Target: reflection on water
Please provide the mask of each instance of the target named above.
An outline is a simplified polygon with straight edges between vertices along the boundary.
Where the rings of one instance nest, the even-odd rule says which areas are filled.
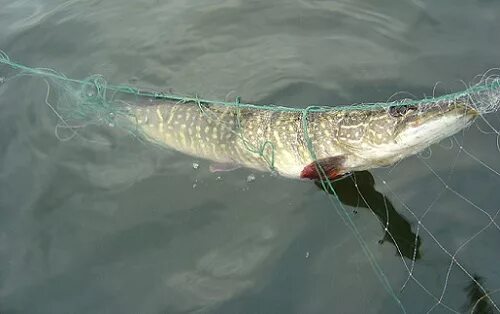
[[[465,289],[467,293],[468,298],[468,302],[465,308],[468,313],[475,314],[489,314],[494,313],[494,309],[492,305],[490,300],[480,286],[484,286],[484,279],[480,276],[474,274],[473,278]],[[488,293],[488,291],[485,292]]]
[[[388,241],[394,245],[402,256],[416,261],[421,258],[421,254],[420,249],[421,241],[412,230],[409,221],[397,212],[392,203],[386,196],[376,190],[374,186],[375,180],[369,171],[362,171],[332,182],[333,191],[319,181],[315,181],[316,186],[330,194],[334,195],[345,205],[357,208],[366,208],[371,210],[378,218],[384,230],[384,234],[383,239],[378,242],[381,243]],[[490,291],[484,291],[484,279],[478,275],[473,275],[468,284],[464,289],[467,295],[466,305],[464,307],[465,311],[472,314],[490,314],[496,312],[489,296]]]
[[[412,231],[410,223],[402,216],[397,212],[392,203],[386,196],[375,190],[374,186],[375,182],[373,176],[367,171],[354,172],[352,175],[340,180],[333,181],[331,184],[334,191],[328,190],[328,185],[325,185],[327,192],[337,197],[343,204],[357,208],[366,208],[371,210],[378,218],[384,229],[384,235],[380,242],[381,243],[388,241],[394,245],[402,256],[411,259],[416,260],[420,258],[420,238]],[[323,186],[319,180],[314,183],[322,190]]]
[[[46,83],[22,78],[0,84],[0,313],[174,313],[196,311],[219,313],[401,313],[382,288],[351,232],[342,225],[324,194],[311,184],[258,176],[256,182],[246,183],[247,173],[228,174],[218,181],[201,168],[193,172],[191,159],[179,154],[160,152],[110,131],[110,147],[78,140],[62,143],[53,136],[57,120],[45,105]],[[442,81],[436,92],[456,91],[476,75],[498,65],[498,39],[500,1],[340,0],[259,1],[207,0],[201,5],[195,1],[68,0],[0,0],[0,48],[15,60],[28,65],[53,68],[74,79],[100,73],[113,84],[132,83],[138,87],[214,99],[222,99],[231,91],[249,102],[283,104],[299,107],[388,100],[394,92],[403,91],[420,96],[432,94],[434,83]],[[408,313],[425,313],[443,293],[443,301],[459,312],[492,313],[492,307],[477,282],[487,285],[494,299],[498,299],[499,230],[490,228],[474,239],[474,234],[490,222],[480,210],[498,208],[497,175],[466,156],[435,150],[429,161],[437,173],[444,178],[462,194],[473,199],[480,209],[445,191],[423,221],[431,234],[418,230],[407,209],[420,218],[430,201],[420,195],[436,197],[441,186],[436,175],[413,159],[391,173],[390,191],[380,193],[370,172],[359,172],[333,184],[333,191],[344,205],[359,210],[356,222],[366,236],[393,244],[383,246],[365,239],[396,291],[408,275],[400,256],[415,262],[414,274],[423,287],[410,280],[400,297]],[[498,154],[494,138],[469,132],[470,140],[465,147],[498,171]],[[454,266],[449,281],[445,280],[451,256],[469,238],[471,243],[458,252],[457,259],[470,273],[481,274],[473,281]],[[10,78],[10,72],[0,67],[0,77]],[[90,134],[109,132],[88,127]],[[450,156],[460,161],[450,169]],[[446,312],[437,305],[433,313]]]

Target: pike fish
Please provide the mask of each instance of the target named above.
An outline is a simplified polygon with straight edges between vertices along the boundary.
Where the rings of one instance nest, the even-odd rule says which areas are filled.
[[[388,108],[331,108],[331,110],[285,111],[191,102],[179,103],[163,100],[130,108],[134,121],[149,139],[183,153],[212,161],[216,164],[216,170],[227,170],[239,167],[247,167],[262,171],[274,171],[285,177],[307,179],[335,179],[354,171],[360,171],[393,164],[402,159],[420,152],[429,146],[460,131],[470,125],[478,114],[466,96],[453,100],[437,101],[416,105],[405,105],[403,101]]]

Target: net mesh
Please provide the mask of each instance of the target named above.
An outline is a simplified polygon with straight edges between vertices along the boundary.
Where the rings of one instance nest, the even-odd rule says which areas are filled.
[[[184,97],[161,92],[145,90],[123,85],[111,85],[99,74],[80,80],[69,78],[51,69],[28,67],[13,61],[4,53],[0,51],[0,61],[8,75],[1,78],[1,83],[22,76],[31,76],[44,79],[47,84],[47,95],[44,101],[59,119],[54,133],[61,140],[68,140],[80,136],[80,130],[91,125],[104,125],[124,130],[141,140],[155,141],[143,135],[138,123],[130,123],[138,119],[130,109],[138,101],[168,100],[175,103],[196,106],[207,118],[218,122],[217,112],[211,109],[210,105],[252,110],[267,110],[275,112],[299,112],[302,117],[302,132],[312,159],[316,161],[317,157],[308,132],[308,118],[311,114],[336,110],[370,111],[384,108],[388,110],[397,105],[420,107],[450,102],[465,96],[480,114],[474,129],[466,132],[480,132],[487,141],[496,143],[482,154],[477,154],[473,146],[479,143],[469,142],[465,133],[460,133],[439,144],[437,149],[424,151],[413,161],[426,173],[431,173],[433,180],[426,183],[431,194],[426,208],[419,208],[397,188],[404,172],[397,164],[376,172],[360,171],[340,180],[328,180],[327,170],[320,165],[316,166],[321,179],[314,182],[318,187],[326,192],[331,205],[356,239],[385,291],[389,294],[402,312],[412,312],[405,291],[417,289],[427,296],[430,301],[424,309],[428,312],[438,311],[481,313],[500,312],[499,286],[491,287],[485,277],[498,276],[493,269],[487,274],[477,274],[474,263],[464,252],[471,249],[473,243],[498,244],[500,229],[498,218],[500,207],[488,198],[488,193],[495,193],[500,175],[496,165],[500,148],[500,134],[496,126],[498,122],[497,110],[500,105],[500,80],[491,71],[477,78],[474,84],[465,86],[464,91],[416,100],[405,99],[379,103],[368,103],[334,107],[313,105],[305,108],[295,108],[277,105],[260,105],[243,103],[238,99],[232,102],[207,100],[197,97]],[[388,272],[378,260],[356,220],[352,208],[367,208],[379,221],[384,233],[380,243],[390,242],[395,248],[407,276],[402,280],[395,280],[388,277]],[[477,221],[472,222],[461,242],[455,243],[435,230],[440,228],[433,223],[433,216],[439,215],[442,207],[456,207],[477,213]],[[456,179],[471,162],[483,170],[474,176],[490,188],[484,195],[473,195]],[[439,278],[439,287],[425,279],[420,275],[430,267],[420,263],[426,257],[420,252],[423,245],[446,259],[445,268],[434,270]],[[266,161],[270,170],[274,169],[275,142],[266,141],[257,147],[238,133],[250,154],[256,154]],[[452,280],[453,276],[465,278],[464,290],[468,297],[468,303],[464,305],[447,297],[448,291],[456,285]],[[431,161],[435,153],[446,155],[450,163],[444,170],[435,166]],[[55,106],[49,99],[52,92],[58,94]],[[456,220],[450,223],[469,223],[460,219],[461,214],[458,210]],[[479,259],[493,258],[494,256],[475,256]],[[447,196],[453,196],[455,202],[450,204]]]

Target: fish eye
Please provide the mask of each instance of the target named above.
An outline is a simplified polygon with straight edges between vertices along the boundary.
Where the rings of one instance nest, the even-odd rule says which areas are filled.
[[[395,105],[390,107],[389,108],[389,114],[393,117],[398,118],[396,117],[401,117],[408,113],[409,112],[415,110],[417,110],[417,107],[413,105]]]

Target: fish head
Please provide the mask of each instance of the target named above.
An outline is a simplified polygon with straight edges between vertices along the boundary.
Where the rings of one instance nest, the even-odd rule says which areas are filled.
[[[397,121],[392,129],[395,144],[399,146],[401,150],[415,149],[420,150],[428,146],[455,134],[470,125],[478,115],[477,111],[465,102],[447,102],[440,104],[440,103],[428,105],[416,106],[409,105],[401,107],[389,108],[389,115],[393,117]]]
[[[398,160],[420,152],[429,146],[455,134],[471,124],[479,113],[465,101],[455,101],[432,102],[416,104],[401,102],[389,107],[370,111],[364,125],[364,132],[357,145],[350,145],[352,152],[365,161],[370,160],[379,165],[390,164]]]

